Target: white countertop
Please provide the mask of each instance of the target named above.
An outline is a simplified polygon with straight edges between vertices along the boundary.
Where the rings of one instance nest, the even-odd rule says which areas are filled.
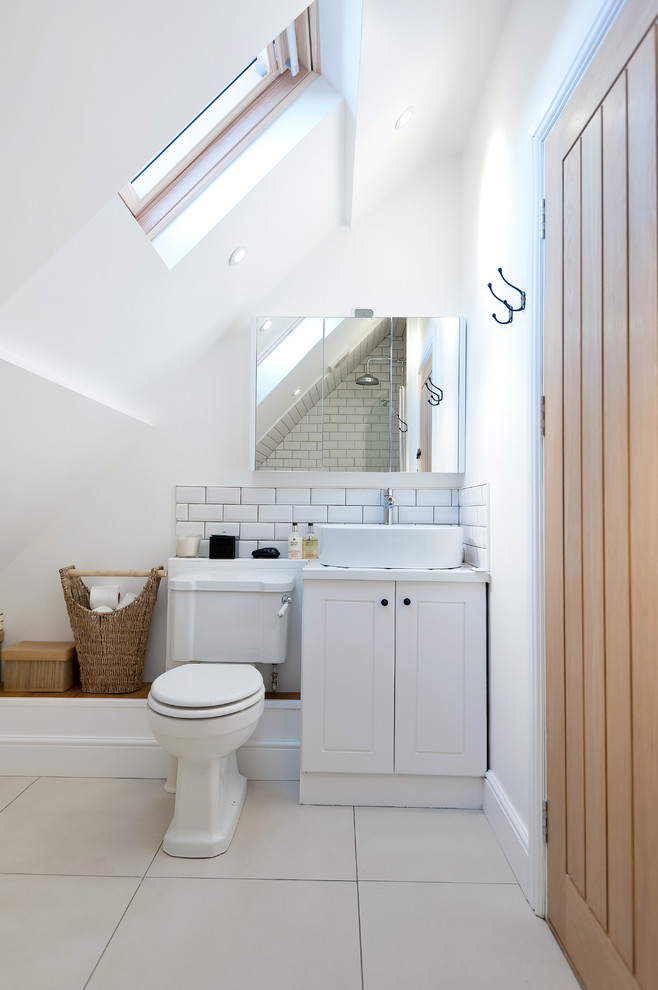
[[[464,564],[457,568],[446,569],[414,568],[378,568],[344,567],[324,565],[316,561],[307,561],[302,571],[302,580],[390,580],[413,581],[462,582],[489,582],[492,578],[488,571]]]

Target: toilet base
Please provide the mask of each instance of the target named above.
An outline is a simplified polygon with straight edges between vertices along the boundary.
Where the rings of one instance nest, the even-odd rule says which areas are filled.
[[[163,851],[172,857],[193,858],[207,858],[217,856],[228,849],[237,825],[246,796],[247,780],[238,771],[235,751],[226,756],[201,761],[179,757],[176,784],[176,798],[174,815],[163,841]]]

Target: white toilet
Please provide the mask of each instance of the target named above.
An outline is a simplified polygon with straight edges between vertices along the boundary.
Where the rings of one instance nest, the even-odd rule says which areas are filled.
[[[286,660],[290,594],[295,585],[293,574],[250,560],[223,561],[171,559],[168,564],[167,671],[153,681],[147,702],[147,713],[152,734],[169,756],[167,789],[174,790],[173,771],[177,760],[175,813],[164,839],[163,850],[174,857],[213,857],[227,850],[239,819],[246,792],[247,779],[239,773],[236,752],[252,735],[263,711],[265,690],[262,676],[252,663],[277,664]]]

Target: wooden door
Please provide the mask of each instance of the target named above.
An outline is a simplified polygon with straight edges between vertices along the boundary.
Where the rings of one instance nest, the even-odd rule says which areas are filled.
[[[485,585],[481,583],[397,582],[395,713],[395,773],[465,775],[483,776],[486,771],[486,644]]]
[[[546,594],[548,806],[548,919],[588,990],[658,990],[658,234],[657,209],[656,0],[628,0],[546,144]]]
[[[362,581],[306,580],[304,584],[302,646],[302,731],[301,750],[302,770],[347,773],[393,773],[395,584],[391,581]]]

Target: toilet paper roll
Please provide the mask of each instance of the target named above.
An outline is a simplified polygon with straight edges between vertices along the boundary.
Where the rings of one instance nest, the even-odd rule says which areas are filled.
[[[127,592],[121,599],[117,605],[117,609],[123,608],[135,601],[138,596],[130,592]]]
[[[117,607],[119,599],[119,585],[103,585],[101,586],[92,586],[90,590],[90,606],[92,610],[96,610],[100,606],[109,606],[111,610]]]
[[[97,613],[110,613],[114,611],[114,609],[107,605],[101,605],[91,610]]]

